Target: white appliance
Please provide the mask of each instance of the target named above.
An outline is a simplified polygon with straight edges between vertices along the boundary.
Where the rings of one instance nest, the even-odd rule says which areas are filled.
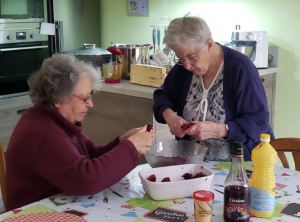
[[[232,32],[231,40],[253,41],[256,41],[256,43],[253,61],[254,65],[258,68],[267,68],[268,66],[268,36],[266,31],[241,31],[237,30]]]

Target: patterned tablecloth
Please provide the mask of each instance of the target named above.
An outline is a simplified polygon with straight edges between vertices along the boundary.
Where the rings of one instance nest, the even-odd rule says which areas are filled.
[[[74,219],[70,221],[91,221],[112,222],[122,221],[123,222],[154,222],[163,220],[158,220],[153,217],[153,212],[160,212],[171,215],[172,219],[162,221],[184,221],[189,222],[194,221],[193,212],[193,198],[184,198],[162,201],[154,201],[146,195],[141,184],[138,172],[143,169],[150,168],[149,164],[145,164],[137,167],[125,177],[112,187],[94,195],[90,196],[59,195],[39,201],[15,210],[0,215],[0,221],[26,221],[21,219],[24,215],[41,214],[40,216],[57,216],[56,221],[68,221],[70,220],[60,220],[62,212],[70,214],[79,220]],[[265,221],[282,222],[300,222],[300,172],[280,167],[276,167],[275,171],[276,175],[276,196],[275,211],[272,218],[265,219],[257,218],[251,218],[251,222],[261,222]],[[230,162],[206,162],[202,164],[214,173],[214,177],[210,189],[215,195],[213,213],[213,222],[223,222],[222,212],[223,210],[223,185],[230,168]],[[246,169],[252,169],[251,162],[245,162]],[[40,220],[31,219],[32,222]]]

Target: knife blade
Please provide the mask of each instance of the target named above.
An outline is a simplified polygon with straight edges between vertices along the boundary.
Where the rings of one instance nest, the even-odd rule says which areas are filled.
[[[118,196],[122,198],[123,198],[123,196],[115,191],[111,188],[108,189],[112,191],[112,193],[113,193]]]

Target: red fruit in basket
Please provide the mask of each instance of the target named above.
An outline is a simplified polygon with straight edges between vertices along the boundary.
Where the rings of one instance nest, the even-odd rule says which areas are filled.
[[[161,182],[171,182],[170,178],[168,177],[164,177],[166,178],[163,178]]]
[[[152,125],[150,124],[152,123],[148,123],[147,125],[147,129],[146,129],[149,133],[151,130],[152,129],[153,129]]]
[[[156,182],[156,176],[153,174],[151,175],[146,179],[152,182]]]
[[[194,178],[198,178],[206,176],[201,172],[200,172],[198,173],[197,174],[192,177]]]
[[[192,174],[188,173],[186,173],[182,176],[185,180],[192,179],[193,178]]]

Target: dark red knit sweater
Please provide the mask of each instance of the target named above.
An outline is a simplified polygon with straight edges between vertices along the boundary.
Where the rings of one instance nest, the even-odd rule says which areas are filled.
[[[53,195],[60,193],[64,193],[76,195],[91,195],[99,192],[116,183],[139,164],[139,156],[134,146],[129,140],[125,140],[118,144],[117,138],[105,146],[97,146],[82,133],[81,123],[72,124],[54,109],[35,105],[27,110],[22,116],[15,128],[11,137],[6,153],[7,175],[7,185],[6,210],[11,210]]]

